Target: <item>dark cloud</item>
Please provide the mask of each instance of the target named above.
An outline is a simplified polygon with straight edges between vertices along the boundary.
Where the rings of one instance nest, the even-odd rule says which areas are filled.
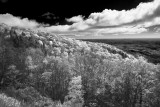
[[[5,3],[9,1],[7,0],[0,0],[1,3]]]
[[[59,19],[59,17],[52,13],[48,12],[46,13],[45,13],[40,17],[46,18],[44,19],[52,20]]]

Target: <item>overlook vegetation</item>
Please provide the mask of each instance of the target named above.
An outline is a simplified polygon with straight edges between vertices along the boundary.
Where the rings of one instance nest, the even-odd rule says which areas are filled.
[[[14,27],[10,27],[2,24],[0,27],[0,93],[0,105],[4,107],[160,107],[160,65],[149,63],[142,57],[137,58],[120,50],[113,46],[100,43],[84,42],[69,38],[62,37],[52,34],[40,31],[36,31]]]
[[[83,41],[98,42],[102,43],[106,43],[117,47],[117,48],[122,50],[135,56],[136,57],[138,56],[142,56],[148,60],[146,61],[156,64],[160,63],[160,39],[158,38],[151,38],[145,39],[147,38],[142,38],[136,39],[136,38],[134,39],[83,39]]]

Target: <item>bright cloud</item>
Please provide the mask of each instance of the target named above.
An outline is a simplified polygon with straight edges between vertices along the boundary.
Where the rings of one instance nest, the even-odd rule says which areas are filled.
[[[56,25],[58,26],[53,26],[38,28],[44,30],[45,30],[49,32],[65,32],[69,31],[70,26],[68,25]]]
[[[106,9],[101,12],[97,13],[91,13],[88,19],[82,20],[83,17],[77,16],[77,17],[75,16],[67,20],[69,21],[77,19],[81,20],[79,21],[72,21],[76,23],[73,27],[77,27],[80,28],[84,26],[88,26],[86,29],[93,26],[102,26],[106,27],[111,26],[128,25],[136,23],[145,23],[146,21],[150,21],[151,24],[153,19],[154,21],[156,17],[160,16],[160,0],[155,0],[152,2],[144,3],[140,3],[136,8],[129,10],[121,10],[123,11],[112,10]]]
[[[150,20],[152,16],[155,16],[155,12],[159,10],[160,10],[160,0],[155,0],[154,2],[144,3],[139,4],[135,9],[127,10],[129,11],[124,10],[120,11],[114,10],[110,10],[106,9],[101,13],[92,13],[89,18],[91,18],[97,21],[97,25],[102,26],[106,26],[121,25],[130,23],[138,21],[142,22],[148,20]],[[158,15],[157,13],[156,17]]]
[[[62,25],[52,26],[44,27],[45,25],[39,23],[33,20],[29,20],[28,18],[24,18],[16,17],[12,15],[7,13],[8,14],[0,14],[0,23],[2,23],[6,24],[10,26],[16,26],[25,28],[29,28],[33,29],[32,28],[36,29],[43,30],[51,32],[56,32],[54,31],[58,32],[60,32],[69,31],[67,30],[71,27],[68,25]]]
[[[82,34],[87,36],[90,35],[96,35],[96,36],[104,34],[137,34],[145,32],[147,32],[147,28],[156,25],[160,25],[160,0],[154,0],[154,1],[146,3],[140,3],[136,8],[129,10],[121,10],[123,11],[112,10],[106,9],[101,12],[96,13],[92,13],[88,16],[90,17],[84,19],[84,16],[80,15],[67,19],[66,20],[73,23],[72,25],[58,25],[46,26],[37,22],[33,20],[29,20],[28,18],[24,18],[16,17],[10,14],[0,14],[0,23],[3,23],[12,26],[17,26],[27,28],[33,28],[43,30],[50,32],[61,32],[68,33],[73,32],[78,35]]]
[[[71,17],[73,18],[65,19],[69,22],[74,22],[74,23],[78,22],[82,22],[84,17],[80,15],[79,16]]]
[[[157,17],[152,20],[148,21],[147,21],[143,23],[141,23],[137,26],[148,27],[156,25],[160,25],[160,17]]]
[[[17,26],[27,28],[35,28],[40,25],[41,24],[39,24],[35,21],[34,20],[30,20],[27,18],[23,18],[23,19],[19,17],[16,17],[10,14],[1,14],[0,17],[0,23],[2,23],[6,24],[10,26]]]
[[[147,32],[147,29],[146,28],[138,27],[139,26],[133,27],[129,26],[125,26],[123,27],[111,28],[107,28],[98,30],[96,35],[107,34],[138,34],[143,32]]]

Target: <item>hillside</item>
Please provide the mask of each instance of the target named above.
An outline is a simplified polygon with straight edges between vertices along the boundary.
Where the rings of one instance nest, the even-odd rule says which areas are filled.
[[[16,27],[12,27],[2,24],[0,26],[0,93],[0,104],[6,107],[22,107],[95,107],[152,107],[159,106],[159,91],[160,85],[159,74],[160,66],[148,63],[143,57],[137,58],[111,45],[100,43],[85,42],[74,39],[63,37],[53,34],[36,30],[27,29]],[[8,102],[11,98],[12,102]]]
[[[82,41],[88,41],[93,42],[104,43],[112,45],[117,47],[117,48],[122,50],[130,54],[136,56],[134,57],[138,56],[142,56],[145,57],[148,61],[149,62],[156,64],[160,63],[160,39],[158,38],[148,38],[150,39],[140,38],[142,39],[138,38],[140,39],[85,39]]]

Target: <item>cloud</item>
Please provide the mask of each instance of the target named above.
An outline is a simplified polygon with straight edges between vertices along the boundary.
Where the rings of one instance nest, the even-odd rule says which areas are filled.
[[[53,26],[45,27],[37,28],[43,30],[50,32],[65,32],[69,31],[70,26],[68,25],[56,25],[58,26]]]
[[[68,19],[65,19],[69,22],[72,22],[77,23],[78,22],[82,22],[84,17],[81,15],[79,15]]]
[[[68,25],[64,25],[50,26],[46,24],[42,24],[37,22],[33,20],[29,20],[28,18],[24,18],[16,17],[12,15],[7,13],[8,14],[0,14],[0,23],[2,23],[6,24],[10,26],[16,26],[26,28],[42,30],[50,32],[62,32],[69,31],[67,30],[71,27]]]
[[[8,0],[0,0],[0,2],[4,3],[8,2]]]
[[[59,17],[57,16],[55,16],[55,14],[48,12],[46,13],[44,13],[41,17],[45,18],[46,19],[51,20],[54,19],[52,20],[59,19]]]
[[[160,17],[155,17],[155,18],[149,21],[143,22],[145,23],[141,23],[137,26],[148,27],[156,25],[160,25]]]
[[[97,21],[97,25],[102,26],[107,26],[120,25],[136,22],[142,22],[148,20],[150,20],[154,15],[154,18],[157,14],[155,16],[155,12],[160,10],[160,0],[155,0],[154,2],[144,3],[140,3],[135,9],[127,10],[129,11],[124,10],[120,11],[114,10],[110,10],[106,9],[101,13],[93,13],[90,15],[90,19],[91,18]]]
[[[97,36],[107,34],[139,34],[148,31],[148,27],[154,26],[156,25],[160,25],[160,0],[154,0],[154,1],[146,3],[140,3],[137,7],[130,10],[122,10],[122,11],[106,9],[101,12],[93,13],[90,14],[88,18],[85,18],[85,16],[80,15],[65,19],[69,22],[70,22],[74,23],[70,25],[44,25],[33,20],[30,20],[27,18],[16,17],[10,14],[0,14],[0,23],[4,23],[11,26],[17,26],[27,28],[33,28],[50,32],[54,32],[65,33],[69,34],[73,33],[77,35],[83,35],[88,36],[92,35]],[[41,16],[47,17],[45,16],[53,16],[55,15],[51,13],[47,13]]]
[[[97,35],[98,37],[98,35],[113,34],[118,34],[116,35],[121,34],[137,34],[145,32],[147,32],[147,29],[142,27],[134,26],[135,27],[131,26],[124,26],[124,27],[110,28],[99,29],[95,35]]]
[[[92,13],[90,15],[87,19],[83,19],[83,17],[81,16],[75,16],[69,19],[67,20],[75,22],[73,27],[81,29],[80,27],[87,26],[86,29],[94,27],[105,27],[116,26],[131,25],[136,24],[143,23],[147,21],[151,21],[150,22],[155,18],[160,16],[160,0],[155,0],[152,2],[144,3],[140,3],[136,8],[129,10],[124,10],[120,11],[107,9],[103,10],[102,12]],[[78,19],[80,20],[77,21],[77,19]],[[76,22],[75,20],[76,19]]]
[[[33,20],[29,20],[28,18],[24,18],[16,17],[12,15],[7,13],[8,14],[0,14],[0,23],[2,23],[6,24],[10,26],[17,26],[27,28],[35,28],[40,25],[40,24]]]
[[[74,23],[70,26],[70,30],[75,31],[80,31],[88,29],[90,26],[86,24],[82,21],[83,22]]]

